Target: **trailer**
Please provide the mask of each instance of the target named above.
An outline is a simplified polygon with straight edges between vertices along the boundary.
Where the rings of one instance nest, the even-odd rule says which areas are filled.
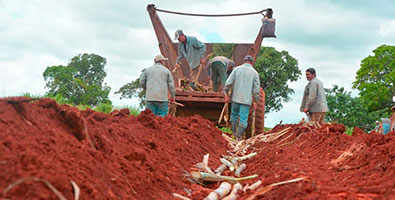
[[[163,10],[156,8],[154,4],[149,4],[147,8],[158,42],[158,46],[162,55],[168,58],[167,62],[165,66],[172,72],[176,88],[176,94],[175,98],[176,102],[183,104],[185,107],[178,107],[175,115],[185,117],[197,114],[216,123],[219,127],[226,126],[225,121],[218,124],[218,120],[224,107],[225,103],[224,93],[218,92],[185,91],[181,89],[182,84],[181,80],[185,77],[189,77],[189,65],[184,59],[181,64],[181,70],[175,70],[177,55],[178,43],[174,43],[166,30],[159,17],[156,11],[185,15],[192,15],[190,14]],[[259,52],[263,38],[262,35],[262,30],[259,26],[259,31],[254,43],[233,43],[233,59],[236,65],[236,66],[242,64],[245,55],[251,55],[254,59],[254,63]],[[248,138],[255,133],[258,134],[264,132],[265,95],[264,91],[261,87],[260,92],[260,97],[255,114],[250,110],[248,125],[245,136]],[[207,68],[202,71],[199,77],[199,83],[206,85],[210,82]],[[266,9],[252,14],[260,14],[271,17],[272,13],[272,9]],[[206,43],[206,55],[213,53],[213,43]],[[227,108],[227,116],[230,112],[230,105]],[[207,66],[208,58],[206,60],[203,66]],[[242,16],[246,14],[238,14]],[[226,119],[230,119],[228,115]]]

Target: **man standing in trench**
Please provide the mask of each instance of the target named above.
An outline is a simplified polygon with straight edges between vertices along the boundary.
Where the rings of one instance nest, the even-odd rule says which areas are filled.
[[[155,64],[148,68],[144,70],[140,78],[140,86],[146,90],[146,107],[152,111],[156,115],[162,116],[163,117],[167,115],[168,111],[168,90],[170,93],[170,101],[174,101],[175,93],[174,81],[171,73],[164,65],[166,60],[169,60],[161,55],[157,55],[154,59]]]
[[[235,68],[234,69],[228,78],[225,85],[225,98],[226,102],[231,102],[231,115],[230,120],[232,124],[232,133],[236,138],[236,140],[241,140],[244,132],[247,126],[248,117],[251,104],[251,102],[253,107],[254,112],[256,108],[256,104],[259,100],[260,82],[258,74],[252,65],[253,61],[253,56],[247,55],[244,59],[244,64],[241,65]],[[232,90],[231,100],[228,94],[228,90]],[[252,95],[255,101],[252,103]],[[237,125],[238,123],[238,128],[236,131]]]
[[[218,92],[219,91],[223,92],[225,83],[227,78],[227,71],[232,69],[235,65],[234,61],[231,60],[223,56],[217,56],[210,60],[209,65],[210,74],[210,78],[213,82],[213,88],[214,92]]]
[[[189,65],[190,69],[190,85],[192,89],[196,90],[195,84],[198,80],[200,75],[199,71],[202,66],[201,66],[205,61],[206,48],[205,44],[198,40],[196,37],[184,35],[183,31],[178,29],[175,33],[175,40],[179,40],[178,47],[178,55],[176,63],[176,68],[179,68],[182,60],[184,58],[186,59]]]
[[[328,108],[325,93],[322,82],[316,78],[316,72],[314,68],[308,68],[306,71],[306,77],[309,82],[306,86],[304,92],[302,102],[300,107],[300,111],[306,113],[312,122],[315,122],[324,123],[325,114],[328,110]]]

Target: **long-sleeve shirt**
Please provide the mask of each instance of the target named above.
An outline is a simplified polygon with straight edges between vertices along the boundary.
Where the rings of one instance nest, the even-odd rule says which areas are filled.
[[[168,90],[172,98],[176,97],[175,96],[175,92],[174,81],[171,72],[165,67],[159,63],[155,63],[154,65],[144,70],[140,78],[140,86],[146,90],[146,101],[168,101]]]
[[[327,112],[328,108],[325,93],[322,82],[316,78],[313,78],[306,86],[304,92],[302,102],[300,107],[300,111],[303,112],[305,108],[308,108],[309,113],[310,112]]]
[[[210,66],[211,64],[212,63],[218,61],[222,62],[224,65],[224,66],[228,67],[231,61],[229,58],[222,56],[216,56],[211,60],[210,61]]]
[[[209,64],[209,68],[208,69],[210,75],[212,72],[212,63],[216,62],[218,61],[222,63],[224,68],[228,69],[229,65],[233,61],[228,58],[224,56],[215,56],[214,58],[210,60]],[[225,70],[225,74],[226,72],[228,70]]]
[[[258,74],[251,64],[245,63],[234,69],[228,78],[225,85],[225,89],[226,93],[232,86],[233,88],[232,94],[231,101],[234,102],[247,105],[251,105],[252,101],[252,96],[254,97],[254,101],[257,102],[259,101],[260,82]]]
[[[194,69],[200,65],[200,59],[205,57],[206,51],[206,45],[200,41],[195,37],[191,36],[186,36],[186,44],[185,46],[182,42],[178,43],[178,52],[177,63],[181,62],[184,57],[187,61],[189,65],[190,69]]]

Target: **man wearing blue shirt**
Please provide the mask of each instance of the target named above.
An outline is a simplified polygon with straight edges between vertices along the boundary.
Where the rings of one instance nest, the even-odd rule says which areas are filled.
[[[189,65],[190,69],[190,84],[193,89],[197,89],[195,87],[195,82],[197,82],[200,74],[199,73],[200,64],[204,63],[204,59],[206,52],[206,48],[205,44],[198,40],[196,37],[184,35],[183,31],[178,29],[175,33],[175,40],[179,40],[178,47],[178,54],[176,68],[180,67],[181,62],[184,57],[187,61]]]
[[[249,111],[251,104],[253,105],[253,110],[257,109],[256,108],[256,104],[259,100],[260,82],[258,74],[252,65],[253,61],[253,56],[247,55],[244,59],[244,64],[239,66],[234,69],[228,78],[225,85],[225,99],[227,102],[231,102],[231,115],[230,120],[232,124],[232,132],[236,139],[237,140],[241,140],[244,132],[247,126]],[[229,90],[232,90],[231,98],[227,95]],[[252,103],[252,97],[254,98],[254,102]],[[236,131],[237,125],[238,123],[238,128]]]

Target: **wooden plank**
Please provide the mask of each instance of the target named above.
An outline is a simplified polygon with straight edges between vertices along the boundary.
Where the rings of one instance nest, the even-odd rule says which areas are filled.
[[[220,103],[224,103],[225,101],[225,99],[223,98],[209,98],[193,97],[188,97],[176,96],[176,101],[182,103],[183,101],[194,102],[207,102]]]
[[[206,92],[190,91],[176,91],[176,96],[185,96],[202,97],[222,97],[223,99],[224,95],[224,94],[220,92]]]

